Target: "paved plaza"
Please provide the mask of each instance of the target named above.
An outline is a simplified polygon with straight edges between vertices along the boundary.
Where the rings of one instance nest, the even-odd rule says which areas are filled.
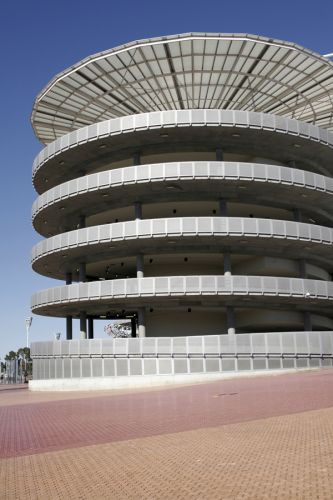
[[[333,499],[333,369],[326,369],[273,376],[231,379],[196,385],[140,391],[31,393],[23,386],[0,386],[0,499],[82,499],[86,498],[139,499]]]

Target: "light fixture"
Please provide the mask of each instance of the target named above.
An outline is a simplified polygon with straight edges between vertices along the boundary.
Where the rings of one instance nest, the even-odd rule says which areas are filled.
[[[102,149],[106,148],[106,145],[104,144],[102,144],[98,146],[100,147],[98,148]]]
[[[161,133],[160,132],[160,137],[165,138],[169,137],[169,134],[165,132]]]
[[[241,135],[237,133],[233,133],[232,136],[232,137],[237,138],[241,137],[239,136]]]
[[[60,162],[59,160],[59,165],[64,165],[65,163],[62,159]]]
[[[301,148],[301,145],[296,143],[295,144],[294,142],[293,147],[297,148]]]

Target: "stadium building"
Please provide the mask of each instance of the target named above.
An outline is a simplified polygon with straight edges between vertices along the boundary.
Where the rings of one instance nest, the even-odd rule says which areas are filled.
[[[34,377],[32,388],[85,384],[131,383],[135,380],[150,381],[173,378],[219,376],[226,371],[299,368],[332,365],[333,337],[332,227],[333,163],[333,64],[329,59],[290,42],[243,34],[190,33],[133,42],[89,57],[56,76],[37,97],[32,111],[32,124],[37,137],[45,146],[33,163],[33,182],[38,195],[32,210],[33,227],[44,238],[32,251],[32,268],[40,274],[64,281],[64,285],[37,292],[31,300],[34,314],[63,317],[66,322],[66,340],[33,343]],[[130,320],[133,339],[94,339],[94,323],[101,319]],[[80,322],[80,339],[73,339],[73,320]]]

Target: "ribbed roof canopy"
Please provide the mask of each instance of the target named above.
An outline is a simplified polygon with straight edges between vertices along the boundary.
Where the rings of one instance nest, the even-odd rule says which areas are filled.
[[[190,33],[137,41],[89,57],[56,76],[39,94],[34,104],[31,120],[37,137],[46,144],[69,132],[90,124],[115,117],[157,110],[209,108],[242,110],[272,113],[301,120],[333,131],[333,63],[327,58],[292,43],[246,34],[223,34]]]

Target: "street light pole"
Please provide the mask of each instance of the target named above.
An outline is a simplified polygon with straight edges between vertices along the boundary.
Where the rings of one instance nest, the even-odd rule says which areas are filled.
[[[33,317],[29,317],[25,319],[26,331],[26,347],[30,348],[29,347],[29,333],[32,322]]]

